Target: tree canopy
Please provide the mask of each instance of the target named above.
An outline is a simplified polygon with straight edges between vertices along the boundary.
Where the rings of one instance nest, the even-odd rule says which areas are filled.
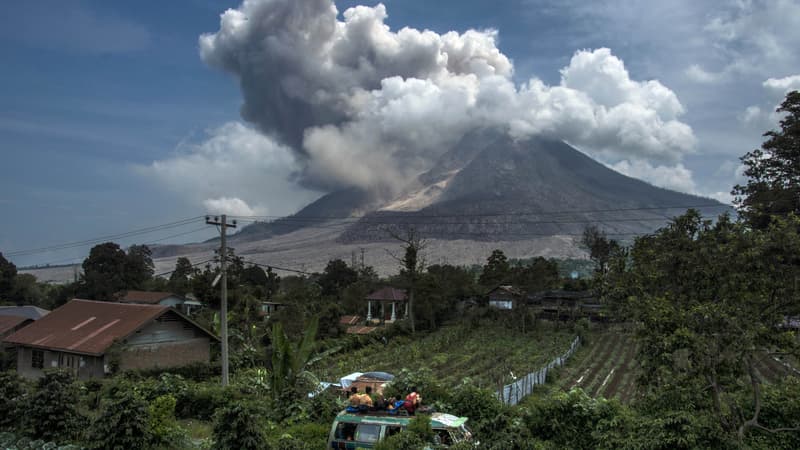
[[[780,129],[766,132],[764,136],[768,138],[761,147],[745,154],[741,159],[747,181],[745,185],[736,185],[731,193],[735,196],[734,204],[739,208],[739,212],[753,227],[766,228],[773,217],[793,212],[800,215],[800,91],[791,91],[776,111],[785,114],[780,122]]]

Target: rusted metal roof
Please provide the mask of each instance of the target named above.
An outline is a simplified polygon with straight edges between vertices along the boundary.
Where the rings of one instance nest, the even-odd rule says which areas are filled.
[[[4,342],[19,345],[93,355],[101,355],[117,340],[127,337],[167,312],[172,312],[211,336],[216,338],[210,333],[170,307],[158,305],[128,304],[77,299],[74,299],[44,317],[4,339]]]
[[[370,294],[366,298],[367,300],[376,301],[399,302],[407,300],[406,290],[397,289],[390,287],[385,287],[381,289]]]
[[[378,328],[374,326],[351,326],[347,328],[346,333],[349,334],[368,334],[376,330]]]
[[[161,301],[170,297],[183,298],[178,295],[170,292],[157,292],[128,290],[130,291],[123,291],[114,295],[117,302],[124,303],[149,304],[157,304]]]
[[[7,315],[9,316],[0,316],[0,336],[1,336],[8,332],[13,331],[17,327],[24,324],[26,322],[33,322],[33,319],[21,316]]]
[[[355,315],[345,315],[340,318],[340,324],[347,325],[353,325],[357,324],[363,320],[361,316]]]

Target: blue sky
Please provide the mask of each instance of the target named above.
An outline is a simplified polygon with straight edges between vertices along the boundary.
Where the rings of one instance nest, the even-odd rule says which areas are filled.
[[[275,215],[290,213],[342,180],[335,170],[311,159],[309,164],[293,162],[298,150],[285,150],[272,136],[258,137],[273,124],[258,119],[242,120],[240,106],[252,100],[253,92],[239,90],[238,80],[245,75],[211,59],[242,54],[219,43],[202,59],[197,45],[200,34],[220,31],[220,15],[226,8],[238,8],[240,3],[195,0],[182,2],[8,1],[0,18],[0,206],[5,213],[0,232],[0,251],[6,253],[124,232],[204,214],[209,205],[220,205],[235,197],[246,212]],[[472,1],[390,0],[383,2],[392,33],[406,26],[442,35],[448,31],[497,30],[494,44],[513,66],[507,76],[518,88],[534,77],[548,88],[563,84],[561,71],[569,66],[577,74],[576,52],[585,51],[587,64],[617,62],[624,64],[626,84],[658,80],[678,101],[683,110],[673,120],[690,128],[692,141],[644,154],[614,152],[575,138],[576,146],[609,165],[650,182],[724,200],[737,179],[738,157],[761,142],[761,134],[776,122],[772,111],[787,90],[800,88],[800,7],[791,1],[747,2],[552,1],[548,0]],[[19,265],[69,262],[84,257],[89,246],[10,258]],[[255,151],[247,168],[230,167],[224,155],[234,145]],[[149,242],[203,226],[198,224],[141,237],[135,242]],[[375,2],[336,1],[339,13],[356,4],[375,6]],[[210,230],[174,239],[197,240],[213,235]],[[585,79],[581,88],[597,102],[598,94]],[[285,174],[302,167],[302,174],[288,181]],[[355,125],[335,135],[343,140]],[[307,144],[314,155],[327,150]],[[215,168],[224,167],[223,178],[215,178]],[[608,47],[608,54],[591,52]],[[260,183],[259,177],[278,179]]]

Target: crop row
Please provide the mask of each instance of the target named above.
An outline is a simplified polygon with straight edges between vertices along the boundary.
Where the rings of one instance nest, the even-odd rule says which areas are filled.
[[[411,370],[422,368],[430,369],[435,377],[446,383],[457,383],[465,377],[470,377],[480,386],[493,388],[510,382],[513,376],[518,377],[537,370],[569,347],[574,335],[567,330],[558,330],[546,323],[525,333],[502,326],[482,326],[475,330],[465,324],[451,325],[431,333],[420,333],[415,337],[395,337],[385,344],[377,342],[353,351],[333,355],[317,363],[311,370],[324,379],[336,379],[351,372],[384,371],[395,373],[404,368]]]

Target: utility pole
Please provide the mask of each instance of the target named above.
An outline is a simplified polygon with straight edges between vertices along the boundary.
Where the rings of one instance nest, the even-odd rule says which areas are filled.
[[[220,328],[222,343],[222,353],[221,357],[222,369],[222,387],[227,386],[229,381],[229,366],[228,343],[227,314],[227,281],[226,264],[227,260],[226,231],[228,227],[236,228],[236,223],[235,219],[231,224],[228,224],[226,214],[219,216],[214,216],[212,221],[211,216],[206,216],[206,224],[215,225],[220,227],[221,240],[220,253],[221,277],[221,300],[220,323]]]

